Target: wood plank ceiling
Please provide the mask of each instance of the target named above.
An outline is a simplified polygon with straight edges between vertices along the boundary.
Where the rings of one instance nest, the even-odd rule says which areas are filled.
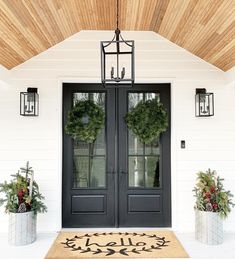
[[[120,15],[119,22],[121,30],[148,30],[156,32],[194,54],[223,70],[227,71],[235,65],[235,0],[119,0],[120,8]],[[81,30],[114,30],[116,26],[116,0],[0,0],[0,64],[10,69],[20,64],[41,52]]]

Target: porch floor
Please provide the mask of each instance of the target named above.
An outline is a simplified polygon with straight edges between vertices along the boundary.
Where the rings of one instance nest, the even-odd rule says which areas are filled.
[[[235,249],[234,251],[235,243],[235,233],[224,233],[224,243],[220,245],[216,246],[209,246],[202,244],[194,239],[194,233],[183,233],[175,232],[175,233],[190,256],[190,258],[197,259],[210,259],[208,258],[219,259],[223,258],[230,259],[235,259]],[[0,234],[0,255],[1,259],[43,259],[52,244],[54,240],[58,233],[38,233],[37,241],[30,245],[18,247],[8,245],[7,234]],[[79,231],[85,231],[83,230],[79,229]],[[108,229],[105,230],[109,231]]]

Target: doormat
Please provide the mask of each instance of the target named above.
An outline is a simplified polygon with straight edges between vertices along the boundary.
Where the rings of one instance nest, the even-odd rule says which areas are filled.
[[[65,232],[60,233],[44,259],[50,259],[89,258],[126,258],[124,257],[133,258],[189,258],[187,253],[172,231],[156,231],[154,232],[147,231],[143,232],[95,232],[91,233]]]

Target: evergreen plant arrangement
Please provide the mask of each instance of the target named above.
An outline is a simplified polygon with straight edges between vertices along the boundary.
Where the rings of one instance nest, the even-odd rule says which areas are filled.
[[[226,191],[223,186],[224,179],[220,178],[215,171],[209,169],[205,172],[198,172],[196,186],[193,190],[195,193],[196,200],[195,209],[195,236],[196,240],[209,245],[217,245],[223,243],[223,222],[222,220],[226,218],[231,211],[231,208],[235,205],[232,200],[233,196],[230,191]]]
[[[232,201],[233,196],[230,191],[226,191],[223,186],[224,179],[220,178],[215,171],[209,169],[205,172],[201,172],[203,171],[198,172],[197,176],[197,181],[196,186],[193,191],[195,192],[196,202],[195,209],[202,211],[217,212],[220,216],[223,219],[227,217],[231,210],[234,205]]]
[[[166,131],[168,126],[168,119],[167,112],[162,103],[155,99],[150,99],[152,100],[141,101],[133,108],[126,114],[125,119],[128,127],[142,142],[147,144],[158,138],[162,132]]]
[[[0,206],[5,204],[5,210],[8,214],[10,212],[13,213],[21,213],[25,212],[32,211],[36,214],[38,213],[43,213],[47,211],[46,207],[42,201],[44,198],[39,191],[38,185],[33,178],[34,173],[32,169],[33,168],[29,166],[29,162],[27,162],[26,167],[20,169],[17,174],[11,176],[14,178],[9,182],[5,182],[0,184],[0,192],[5,193],[5,198],[0,198]]]
[[[37,213],[43,213],[47,211],[47,208],[43,202],[44,197],[42,195],[39,191],[39,187],[34,178],[34,172],[27,161],[26,167],[21,169],[14,175],[12,175],[13,179],[9,182],[5,182],[0,184],[0,193],[4,193],[5,197],[0,199],[0,206],[5,204],[5,210],[9,215],[9,231],[8,235],[9,239],[9,243],[15,245],[24,245],[29,244],[36,240],[36,219]]]
[[[76,140],[80,140],[84,141],[88,143],[94,143],[100,131],[103,127],[104,126],[105,114],[102,108],[91,100],[82,100],[76,102],[69,112],[68,115],[67,123],[65,127],[65,132],[69,135],[74,139]]]

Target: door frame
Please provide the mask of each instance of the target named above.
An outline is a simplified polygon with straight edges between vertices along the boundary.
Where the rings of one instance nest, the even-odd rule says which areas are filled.
[[[169,228],[170,226],[171,228],[173,219],[172,218],[172,209],[174,209],[172,206],[172,200],[171,193],[172,185],[171,164],[172,164],[171,157],[171,88],[172,82],[171,84],[170,80],[166,83],[138,83],[134,85],[137,86],[142,87],[146,85],[156,86],[156,88],[162,88],[167,87],[168,97],[169,97],[167,101],[169,102],[168,111],[168,115],[169,127],[168,134],[169,144],[167,150],[165,150],[168,154],[169,160],[168,167],[170,174],[170,178],[168,183],[169,199],[169,205],[168,212],[169,218],[168,223],[169,221]],[[60,115],[61,121],[62,119],[60,126],[61,124],[63,128],[64,126],[64,108],[63,110],[64,102],[64,85],[67,84],[74,85],[76,89],[78,85],[85,87],[83,86],[92,86],[96,88],[100,88],[100,92],[103,89],[101,84],[99,83],[86,83],[88,82],[80,83],[72,80],[72,81],[63,80],[59,82],[62,87],[61,95],[62,103],[61,110],[62,118]],[[61,150],[62,159],[61,168],[61,194],[62,198],[61,201],[61,224],[60,224],[63,228],[63,204],[62,206],[63,200],[63,185],[64,155],[64,148],[63,141],[64,137],[63,133],[63,129],[62,127]],[[118,206],[118,202],[115,202],[115,226],[113,227],[118,227],[118,217],[117,217],[119,213]],[[115,201],[119,200],[118,199],[118,194],[119,193],[115,192]],[[117,149],[114,156],[118,156],[118,150]],[[116,165],[118,166],[119,161],[116,158]],[[118,177],[118,174],[116,172],[115,177],[119,178]],[[116,166],[115,170],[117,171],[118,169]],[[116,98],[118,98],[118,96],[116,93]],[[115,183],[116,184],[117,183],[116,178]],[[116,146],[115,144],[115,150],[117,147]]]

